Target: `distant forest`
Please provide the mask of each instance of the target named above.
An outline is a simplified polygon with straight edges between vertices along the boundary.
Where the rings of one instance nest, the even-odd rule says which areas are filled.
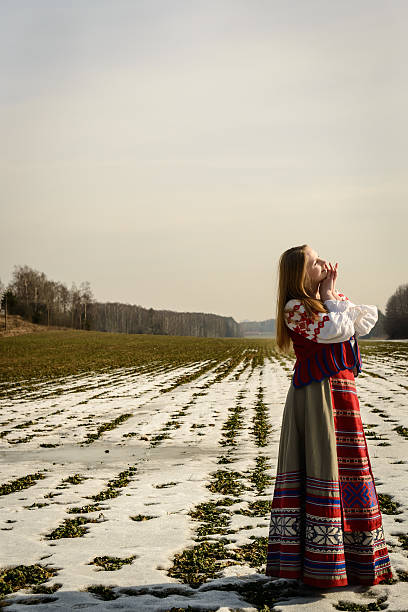
[[[273,337],[275,332],[275,323],[274,318],[259,322],[253,321],[236,322],[233,318],[210,313],[178,312],[167,310],[157,310],[136,305],[114,302],[103,303],[96,301],[89,282],[83,282],[78,286],[73,282],[70,289],[63,283],[49,280],[45,274],[26,266],[15,266],[11,281],[6,288],[0,281],[1,308],[9,314],[16,314],[33,323],[77,329],[135,334],[151,334],[214,337]],[[379,310],[379,318],[376,325],[364,339],[373,338],[402,339],[408,338],[408,283],[398,287],[393,295],[388,299],[385,314]],[[4,327],[3,315],[0,327]]]
[[[33,323],[87,330],[135,334],[151,334],[212,337],[242,337],[239,324],[232,318],[208,313],[177,312],[169,310],[157,310],[136,305],[114,302],[103,303],[96,301],[89,282],[84,282],[77,286],[74,282],[70,289],[62,283],[47,279],[45,274],[26,266],[16,266],[10,283],[7,288],[2,287],[0,281],[0,290],[4,291],[1,303],[3,309],[7,303],[7,313],[16,314]]]

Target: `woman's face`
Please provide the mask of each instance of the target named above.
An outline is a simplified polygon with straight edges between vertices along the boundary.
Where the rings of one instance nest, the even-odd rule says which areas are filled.
[[[319,257],[315,250],[308,246],[305,250],[306,260],[306,272],[311,284],[313,288],[316,288],[323,279],[326,278],[328,270],[328,266],[325,260]]]

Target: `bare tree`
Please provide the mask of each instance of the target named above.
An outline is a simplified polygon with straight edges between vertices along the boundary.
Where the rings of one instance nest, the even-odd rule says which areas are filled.
[[[71,316],[71,327],[74,328],[78,327],[76,324],[76,319],[79,320],[79,329],[81,324],[81,298],[80,291],[77,287],[75,283],[72,283],[70,294]]]
[[[47,326],[49,326],[51,321],[51,316],[53,311],[54,303],[56,299],[57,295],[57,283],[53,281],[49,281],[47,280],[44,285],[43,292],[44,290],[44,301],[46,306],[47,312]]]
[[[386,306],[386,315],[384,325],[386,331],[391,339],[404,338],[408,338],[408,284],[404,284],[399,286],[392,296],[389,299]]]
[[[83,327],[86,329],[90,329],[89,324],[87,316],[88,316],[87,312],[87,308],[94,300],[94,298],[89,281],[83,281],[80,286],[80,302],[84,309],[84,322]]]

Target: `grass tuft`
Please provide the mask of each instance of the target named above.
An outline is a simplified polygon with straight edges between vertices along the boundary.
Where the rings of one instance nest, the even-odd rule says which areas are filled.
[[[95,565],[101,568],[101,570],[108,571],[115,571],[121,569],[122,566],[126,564],[131,564],[136,557],[135,555],[126,558],[122,558],[109,556],[105,556],[95,557],[88,565]]]
[[[55,569],[46,567],[40,564],[34,564],[32,565],[19,565],[1,570],[0,571],[0,596],[3,596],[31,586],[45,582],[57,574],[57,570]]]
[[[0,496],[10,494],[16,491],[22,490],[32,486],[36,484],[36,481],[45,478],[45,474],[38,472],[33,474],[28,474],[28,475],[1,485],[0,486]]]

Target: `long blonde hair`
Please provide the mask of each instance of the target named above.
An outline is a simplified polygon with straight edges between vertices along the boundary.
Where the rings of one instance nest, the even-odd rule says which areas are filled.
[[[308,245],[304,245],[293,247],[285,251],[280,257],[278,267],[278,289],[276,313],[276,340],[278,347],[282,352],[291,353],[291,339],[284,318],[284,309],[287,302],[292,299],[301,299],[308,317],[313,320],[318,319],[318,312],[328,312],[322,301],[312,296],[308,282],[307,271],[307,260],[305,250]]]

